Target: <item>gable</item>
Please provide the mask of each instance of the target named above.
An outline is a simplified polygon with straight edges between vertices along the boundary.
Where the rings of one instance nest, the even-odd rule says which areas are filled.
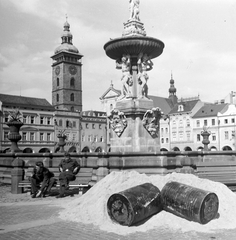
[[[120,96],[120,92],[118,91],[113,90],[115,89],[108,89],[110,90],[106,92],[102,97],[102,99],[113,98],[119,97]]]

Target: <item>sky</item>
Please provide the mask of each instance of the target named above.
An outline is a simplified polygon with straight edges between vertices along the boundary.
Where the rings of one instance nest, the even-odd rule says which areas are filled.
[[[82,88],[83,110],[103,110],[99,99],[113,83],[115,89],[121,90],[121,71],[116,69],[115,62],[106,55],[103,46],[111,39],[122,37],[123,25],[129,18],[129,0],[4,0],[0,0],[0,93],[30,97],[45,98],[51,103],[52,79],[52,56],[55,50],[61,43],[61,35],[67,14],[71,32],[73,36],[73,43],[83,56],[82,63]],[[154,64],[153,68],[149,73],[148,87],[150,95],[165,97],[169,96],[171,72],[175,81],[178,98],[186,98],[200,96],[201,101],[212,102],[225,98],[232,91],[236,91],[236,0],[140,0],[140,17],[148,36],[156,38],[164,42],[165,46],[163,53],[159,57],[152,60]]]

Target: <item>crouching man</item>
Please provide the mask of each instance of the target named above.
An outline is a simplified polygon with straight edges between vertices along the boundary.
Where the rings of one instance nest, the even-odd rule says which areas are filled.
[[[37,161],[35,166],[31,175],[29,178],[29,179],[31,183],[31,196],[32,198],[39,197],[45,197],[46,194],[49,194],[52,187],[56,181],[54,177],[54,174],[47,169],[49,168],[44,167],[43,162],[39,161]],[[40,188],[39,189],[39,184],[42,183]]]
[[[75,160],[70,158],[70,154],[67,152],[65,152],[64,155],[64,159],[62,159],[59,165],[60,175],[59,173],[60,190],[60,194],[55,198],[61,198],[65,197],[65,190],[69,188],[69,183],[70,181],[74,181],[76,179],[76,175],[79,171],[80,170],[80,166],[78,162]]]

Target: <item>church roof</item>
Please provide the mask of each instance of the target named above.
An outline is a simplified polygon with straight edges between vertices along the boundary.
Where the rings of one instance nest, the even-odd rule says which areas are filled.
[[[192,110],[200,100],[199,99],[195,99],[197,100],[180,101],[177,103],[175,105],[169,113],[170,114],[180,113],[181,112],[182,113],[191,112]],[[183,108],[180,112],[179,108],[180,105],[184,106],[183,107]]]
[[[45,99],[41,98],[36,98],[20,96],[4,94],[0,94],[0,101],[1,101],[3,106],[16,107],[35,108],[39,109],[48,110],[54,111],[55,110],[53,106]]]
[[[153,103],[154,107],[159,107],[164,114],[168,114],[171,110],[171,103],[170,99],[162,97],[149,95],[148,97],[152,100],[153,100]]]

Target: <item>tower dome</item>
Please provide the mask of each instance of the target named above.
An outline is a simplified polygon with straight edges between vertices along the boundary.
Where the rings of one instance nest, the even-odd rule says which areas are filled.
[[[170,86],[169,90],[169,94],[171,95],[175,95],[176,91],[176,88],[174,86],[174,82],[172,74],[171,75]]]
[[[64,29],[61,35],[62,42],[60,46],[55,49],[54,53],[56,54],[60,52],[65,51],[76,53],[79,53],[78,49],[74,46],[72,42],[73,36],[70,31],[70,24],[66,21],[64,24]]]
[[[177,103],[178,99],[176,95],[176,91],[177,91],[174,85],[174,82],[172,74],[171,75],[170,85],[169,92],[169,99],[170,99],[173,106]]]

